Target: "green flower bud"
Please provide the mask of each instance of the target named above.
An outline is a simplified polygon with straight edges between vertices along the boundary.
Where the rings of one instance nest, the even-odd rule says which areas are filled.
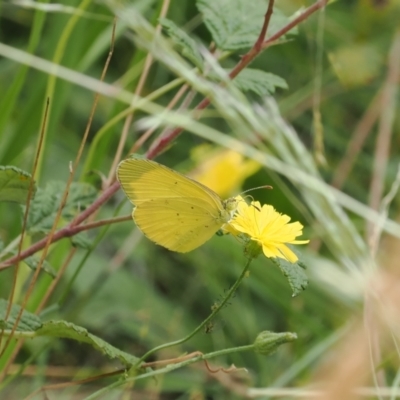
[[[246,244],[244,248],[244,252],[247,257],[253,259],[257,258],[261,253],[262,255],[262,246],[257,241],[249,240]]]
[[[254,348],[256,353],[262,354],[264,355],[268,355],[272,353],[282,344],[293,341],[297,339],[297,334],[289,332],[277,333],[269,331],[262,331],[257,337],[254,343]]]

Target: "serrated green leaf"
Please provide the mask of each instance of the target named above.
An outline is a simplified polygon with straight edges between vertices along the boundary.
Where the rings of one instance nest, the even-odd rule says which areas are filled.
[[[51,182],[43,189],[39,188],[34,199],[31,204],[28,217],[27,228],[30,233],[48,233],[52,226],[60,205],[65,188],[65,183],[61,182]],[[62,218],[68,221],[70,220],[94,201],[97,193],[94,187],[86,183],[78,183],[76,182],[71,185],[67,201],[62,212]]]
[[[278,257],[269,259],[280,268],[285,277],[287,278],[293,293],[293,296],[296,296],[304,290],[305,290],[308,285],[308,278],[304,271],[306,268],[304,264],[299,260],[295,263],[291,263],[281,258]],[[292,251],[296,252],[292,246],[291,248]]]
[[[159,21],[162,26],[166,31],[175,44],[181,49],[182,55],[190,61],[197,67],[202,71],[204,66],[203,59],[198,49],[198,45],[194,39],[190,37],[187,33],[180,28],[172,21],[168,19],[164,18],[160,18]]]
[[[102,339],[90,333],[84,328],[76,325],[72,323],[61,320],[57,320],[42,322],[40,318],[36,315],[24,310],[19,321],[17,328],[13,334],[20,334],[24,337],[34,337],[43,336],[61,338],[66,338],[82,342],[87,343],[111,359],[117,359],[127,367],[136,366],[139,360],[138,358],[120,350],[106,342]],[[21,309],[19,305],[13,304],[9,316],[6,322],[5,317],[8,303],[5,299],[0,299],[0,328],[5,330],[4,333],[7,334],[7,330],[11,330]]]
[[[90,249],[92,246],[92,242],[89,237],[87,233],[88,232],[81,232],[71,237],[71,242],[74,247],[79,247],[85,249]]]
[[[46,336],[62,338],[66,338],[89,344],[102,353],[111,359],[117,359],[126,366],[129,367],[135,366],[139,360],[138,358],[120,350],[106,342],[102,339],[90,333],[84,328],[69,322],[60,320],[56,321],[50,321],[44,322],[40,329],[36,330],[36,336]]]
[[[18,323],[18,325],[15,331],[17,333],[23,332],[24,333],[30,333],[34,332],[42,326],[42,322],[39,317],[25,310],[24,310]],[[0,328],[5,329],[11,330],[14,324],[21,309],[20,305],[14,304],[12,305],[10,313],[6,321],[5,319],[8,302],[4,299],[0,299]]]
[[[267,2],[263,0],[254,0],[250,1],[238,0],[197,0],[197,6],[199,10],[203,15],[204,22],[211,34],[218,48],[227,51],[233,51],[252,47],[255,43],[261,31],[264,21],[264,16],[267,10]],[[289,22],[289,19],[282,14],[275,6],[267,32],[266,38],[275,33]]]
[[[33,270],[36,270],[39,262],[38,258],[34,256],[32,256],[24,259],[23,261],[27,266]],[[41,269],[53,278],[55,278],[57,274],[57,273],[49,263],[45,260],[44,259]]]
[[[288,87],[286,81],[282,78],[274,74],[262,71],[262,70],[248,68],[242,71],[233,81],[233,82],[240,90],[245,91],[251,91],[255,93],[260,96],[263,96],[274,93],[276,88],[280,88],[287,89]]]
[[[30,174],[15,167],[11,166],[0,166],[0,201],[5,201],[16,202],[22,204],[26,204],[27,199],[31,180],[31,176]],[[34,191],[37,189],[34,185]]]
[[[84,328],[76,325],[72,323],[61,320],[42,322],[38,316],[29,312],[24,310],[19,321],[15,334],[19,333],[30,337],[44,336],[62,338],[66,338],[90,344],[93,347],[111,359],[119,359],[125,366],[130,367],[135,366],[139,360],[138,358],[120,350],[111,345],[100,338],[90,333]],[[0,299],[0,328],[6,330],[11,330],[21,309],[19,305],[13,304],[9,316],[6,322],[5,317],[8,303],[5,299]]]
[[[22,260],[28,267],[35,271],[37,268],[39,262],[39,258],[35,256],[31,256]],[[49,263],[48,261],[44,260],[42,264],[41,269],[53,278],[55,278],[57,274],[57,273],[54,269]],[[17,251],[11,251],[10,254],[15,255],[17,255]]]

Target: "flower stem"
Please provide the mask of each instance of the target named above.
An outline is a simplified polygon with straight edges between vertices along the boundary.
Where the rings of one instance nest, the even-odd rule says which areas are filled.
[[[249,258],[241,274],[236,281],[229,290],[221,302],[215,307],[210,315],[199,325],[190,333],[186,336],[178,340],[160,345],[150,350],[144,355],[140,359],[138,362],[138,366],[142,362],[149,356],[155,352],[166,348],[181,344],[187,341],[191,338],[197,333],[212,320],[215,316],[225,305],[233,295],[248,271],[252,258]]]
[[[83,400],[93,400],[98,398],[108,392],[122,385],[139,380],[158,376],[184,367],[195,363],[200,361],[214,358],[223,355],[245,351],[250,351],[254,349],[255,345],[251,344],[222,350],[193,357],[181,362],[177,363],[170,364],[162,368],[154,370],[149,370],[143,374],[130,376],[128,371],[128,375],[93,393]]]

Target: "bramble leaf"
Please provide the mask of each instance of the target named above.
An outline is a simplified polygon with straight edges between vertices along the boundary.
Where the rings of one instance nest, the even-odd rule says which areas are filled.
[[[31,179],[31,175],[24,171],[12,166],[0,166],[0,201],[5,201],[16,202],[21,204],[25,204],[28,196]],[[34,185],[34,192],[36,188]]]
[[[123,364],[128,367],[131,367],[136,365],[139,359],[138,358],[120,350],[106,342],[102,339],[88,332],[88,330],[69,322],[61,320],[53,320],[51,321],[43,322],[41,328],[36,331],[36,336],[46,336],[62,338],[66,338],[90,344],[93,347],[111,359],[118,359]]]
[[[192,38],[172,21],[168,19],[164,18],[160,18],[159,21],[162,26],[166,31],[175,44],[181,49],[182,55],[190,61],[197,67],[202,71],[204,66],[203,63],[203,59],[198,49],[198,45],[194,39]]]
[[[38,265],[39,261],[38,257],[34,256],[32,256],[24,259],[23,261],[27,266],[33,270],[36,270]],[[54,269],[49,263],[48,261],[44,260],[41,269],[53,278],[55,278],[57,274],[57,273]]]
[[[276,88],[280,88],[287,89],[288,85],[284,79],[274,74],[262,71],[262,70],[248,68],[243,70],[233,81],[233,82],[240,90],[245,91],[251,91],[255,93],[260,96],[263,96],[274,93]]]
[[[62,182],[49,182],[44,189],[39,188],[34,199],[31,204],[28,217],[27,228],[30,233],[48,233],[53,225],[56,216],[62,199],[65,188],[65,184]],[[70,187],[69,195],[62,211],[62,219],[61,223],[70,220],[94,201],[96,197],[96,191],[94,187],[88,184],[74,182]]]
[[[18,315],[20,313],[21,307],[14,303],[11,307],[11,311],[6,321],[5,319],[8,302],[4,299],[0,299],[0,328],[7,330],[11,330],[15,323]],[[18,325],[15,331],[16,332],[32,333],[41,327],[42,323],[39,317],[29,312],[24,310],[18,323]]]
[[[31,338],[43,336],[59,338],[65,338],[88,344],[106,356],[111,359],[117,359],[128,368],[138,365],[138,358],[120,350],[106,342],[102,339],[90,333],[84,328],[63,320],[53,320],[44,322],[36,315],[28,311],[24,310],[19,321],[16,329],[13,334],[16,337],[27,337]],[[0,329],[3,329],[3,335],[10,335],[12,328],[21,309],[20,305],[14,304],[12,305],[10,314],[6,321],[5,318],[8,302],[4,299],[0,299]]]
[[[197,6],[199,10],[203,15],[204,22],[211,34],[217,46],[220,50],[233,51],[252,47],[256,42],[262,28],[264,21],[264,16],[267,10],[267,2],[260,0],[245,1],[241,0],[197,0]],[[266,39],[275,33],[289,22],[289,18],[285,17],[275,6],[267,32]],[[294,33],[293,29],[290,33]]]
[[[90,249],[92,246],[92,242],[89,237],[87,233],[88,232],[79,232],[79,233],[71,237],[71,242],[74,247],[79,247],[85,249]]]

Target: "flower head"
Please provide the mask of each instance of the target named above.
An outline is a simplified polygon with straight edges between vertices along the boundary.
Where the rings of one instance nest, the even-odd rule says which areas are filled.
[[[207,145],[198,147],[193,156],[199,165],[198,169],[191,174],[192,178],[210,188],[220,195],[223,199],[238,191],[245,179],[255,173],[262,166],[253,160],[247,160],[240,154],[234,151],[227,149],[223,149],[215,150]]]
[[[225,228],[228,232],[236,235],[241,234],[245,234],[253,241],[257,242],[262,248],[263,253],[267,257],[280,257],[294,264],[299,259],[296,255],[286,244],[306,244],[310,240],[296,240],[296,237],[302,235],[303,225],[299,222],[290,222],[291,218],[276,211],[272,205],[262,205],[257,201],[252,201],[249,206],[241,196],[237,196],[238,206],[235,214],[233,218]]]

